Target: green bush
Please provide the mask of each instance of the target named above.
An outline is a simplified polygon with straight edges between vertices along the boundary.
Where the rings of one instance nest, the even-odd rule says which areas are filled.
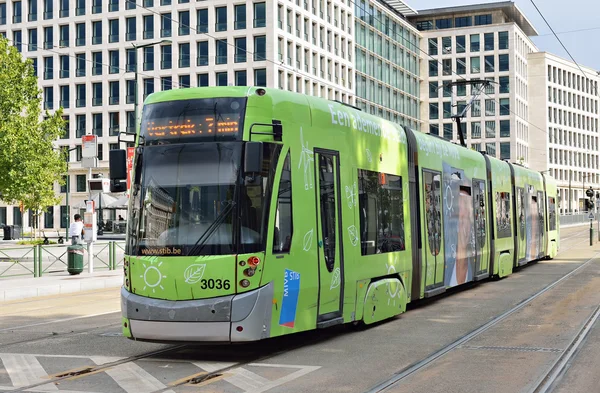
[[[43,239],[39,239],[37,240],[22,240],[17,243],[20,245],[44,245],[44,241]],[[47,244],[57,244],[57,242],[55,241],[49,240],[49,243]]]

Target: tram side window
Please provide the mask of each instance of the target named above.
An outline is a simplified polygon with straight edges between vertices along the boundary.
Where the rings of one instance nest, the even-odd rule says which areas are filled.
[[[277,206],[275,216],[275,224],[273,246],[273,253],[289,252],[290,248],[293,231],[292,202],[292,194],[291,171],[290,156],[288,152],[283,167],[278,191]]]
[[[510,193],[506,192],[496,192],[496,209],[497,231],[497,237],[502,238],[511,237],[511,225],[510,202]]]
[[[549,230],[556,230],[556,207],[555,198],[553,197],[548,197],[548,201],[549,221]]]
[[[368,255],[406,250],[404,230],[402,178],[400,176],[363,170],[358,170],[360,225],[361,255]]]

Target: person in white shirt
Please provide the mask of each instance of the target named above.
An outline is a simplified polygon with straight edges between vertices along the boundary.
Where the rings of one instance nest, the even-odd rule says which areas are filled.
[[[74,218],[75,221],[71,223],[69,230],[69,239],[70,237],[73,245],[78,244],[81,242],[81,238],[83,233],[83,223],[80,215],[75,213]]]

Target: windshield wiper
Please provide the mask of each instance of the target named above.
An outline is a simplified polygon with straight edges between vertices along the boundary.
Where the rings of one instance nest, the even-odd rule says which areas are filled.
[[[231,201],[219,214],[213,222],[207,229],[199,238],[194,245],[186,254],[186,257],[200,252],[208,240],[216,230],[220,226],[234,206],[235,202]]]

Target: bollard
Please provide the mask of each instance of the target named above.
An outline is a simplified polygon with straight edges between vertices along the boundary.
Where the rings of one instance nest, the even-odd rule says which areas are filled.
[[[594,245],[593,244],[593,227],[592,220],[590,220],[590,246]]]

